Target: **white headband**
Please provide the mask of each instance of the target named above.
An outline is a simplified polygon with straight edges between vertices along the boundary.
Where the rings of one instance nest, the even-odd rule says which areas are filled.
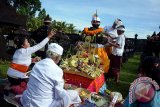
[[[44,20],[44,22],[49,22],[50,23],[52,21],[48,20]]]
[[[121,27],[117,28],[117,30],[125,31],[125,28]]]
[[[92,17],[92,21],[100,21],[100,18],[98,17]]]
[[[113,22],[117,25],[116,26],[115,28],[119,27],[119,26],[123,25],[122,21],[119,19],[117,19]]]
[[[63,54],[63,48],[59,45],[56,43],[52,43],[48,46],[48,50],[49,50],[58,54],[61,55]]]

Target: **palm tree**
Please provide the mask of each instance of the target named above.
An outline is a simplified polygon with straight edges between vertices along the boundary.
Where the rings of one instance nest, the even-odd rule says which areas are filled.
[[[68,24],[67,29],[67,31],[65,32],[70,33],[76,33],[77,30],[76,30],[74,25],[72,24]]]
[[[65,22],[61,22],[60,27],[61,25],[61,30],[62,32],[66,32],[68,24]]]
[[[61,31],[65,33],[75,33],[78,31],[74,28],[76,27],[72,24],[69,24],[64,21],[59,21],[53,20],[52,23],[53,30],[54,29],[58,31]]]
[[[57,31],[59,31],[66,32],[67,24],[66,22],[58,21],[56,23],[55,21],[53,25]]]
[[[33,31],[37,29],[41,26],[42,26],[43,23],[42,22],[39,18],[32,18],[28,20],[27,25],[28,31]]]
[[[57,30],[57,21],[55,20],[53,20],[51,25],[54,30]]]

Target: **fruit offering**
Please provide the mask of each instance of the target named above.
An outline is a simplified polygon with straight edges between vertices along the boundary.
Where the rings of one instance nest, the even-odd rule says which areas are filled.
[[[80,44],[81,48],[81,49],[77,51],[77,54],[65,59],[63,59],[60,65],[63,69],[68,70],[75,72],[83,72],[87,74],[89,76],[94,77],[92,78],[99,77],[103,72],[103,64],[102,66],[101,61],[98,55],[95,54],[95,50],[94,46],[92,46],[88,43],[82,43]]]
[[[89,90],[82,88],[78,88],[74,90],[78,91],[79,95],[81,98],[81,99],[85,100],[83,99],[88,99],[90,97],[91,93]]]

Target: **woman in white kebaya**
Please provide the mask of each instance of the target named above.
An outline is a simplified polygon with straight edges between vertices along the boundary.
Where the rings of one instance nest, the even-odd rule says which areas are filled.
[[[30,43],[29,43],[27,38],[25,37],[19,37],[15,43],[16,44],[18,49],[15,52],[13,56],[13,58],[10,66],[7,72],[8,79],[12,86],[13,85],[19,85],[23,80],[24,82],[25,78],[28,78],[27,73],[29,67],[31,63],[31,54],[32,54],[37,51],[44,47],[48,42],[51,37],[56,33],[52,31],[48,33],[48,37],[46,37],[43,41],[36,45],[32,47],[30,47]]]

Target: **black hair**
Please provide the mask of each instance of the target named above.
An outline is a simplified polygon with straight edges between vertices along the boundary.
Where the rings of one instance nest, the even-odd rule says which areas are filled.
[[[14,43],[16,44],[17,48],[18,49],[22,48],[22,46],[24,43],[26,39],[29,39],[25,36],[23,37],[19,37],[15,38]]]
[[[156,81],[159,85],[160,87],[160,67],[154,68],[156,67],[152,68],[150,75],[148,75],[149,77]]]
[[[155,66],[155,64],[160,64],[160,59],[156,57],[152,56],[148,56],[144,58],[142,62],[142,67],[147,77],[149,77],[156,81],[160,86],[160,67],[159,66]]]

